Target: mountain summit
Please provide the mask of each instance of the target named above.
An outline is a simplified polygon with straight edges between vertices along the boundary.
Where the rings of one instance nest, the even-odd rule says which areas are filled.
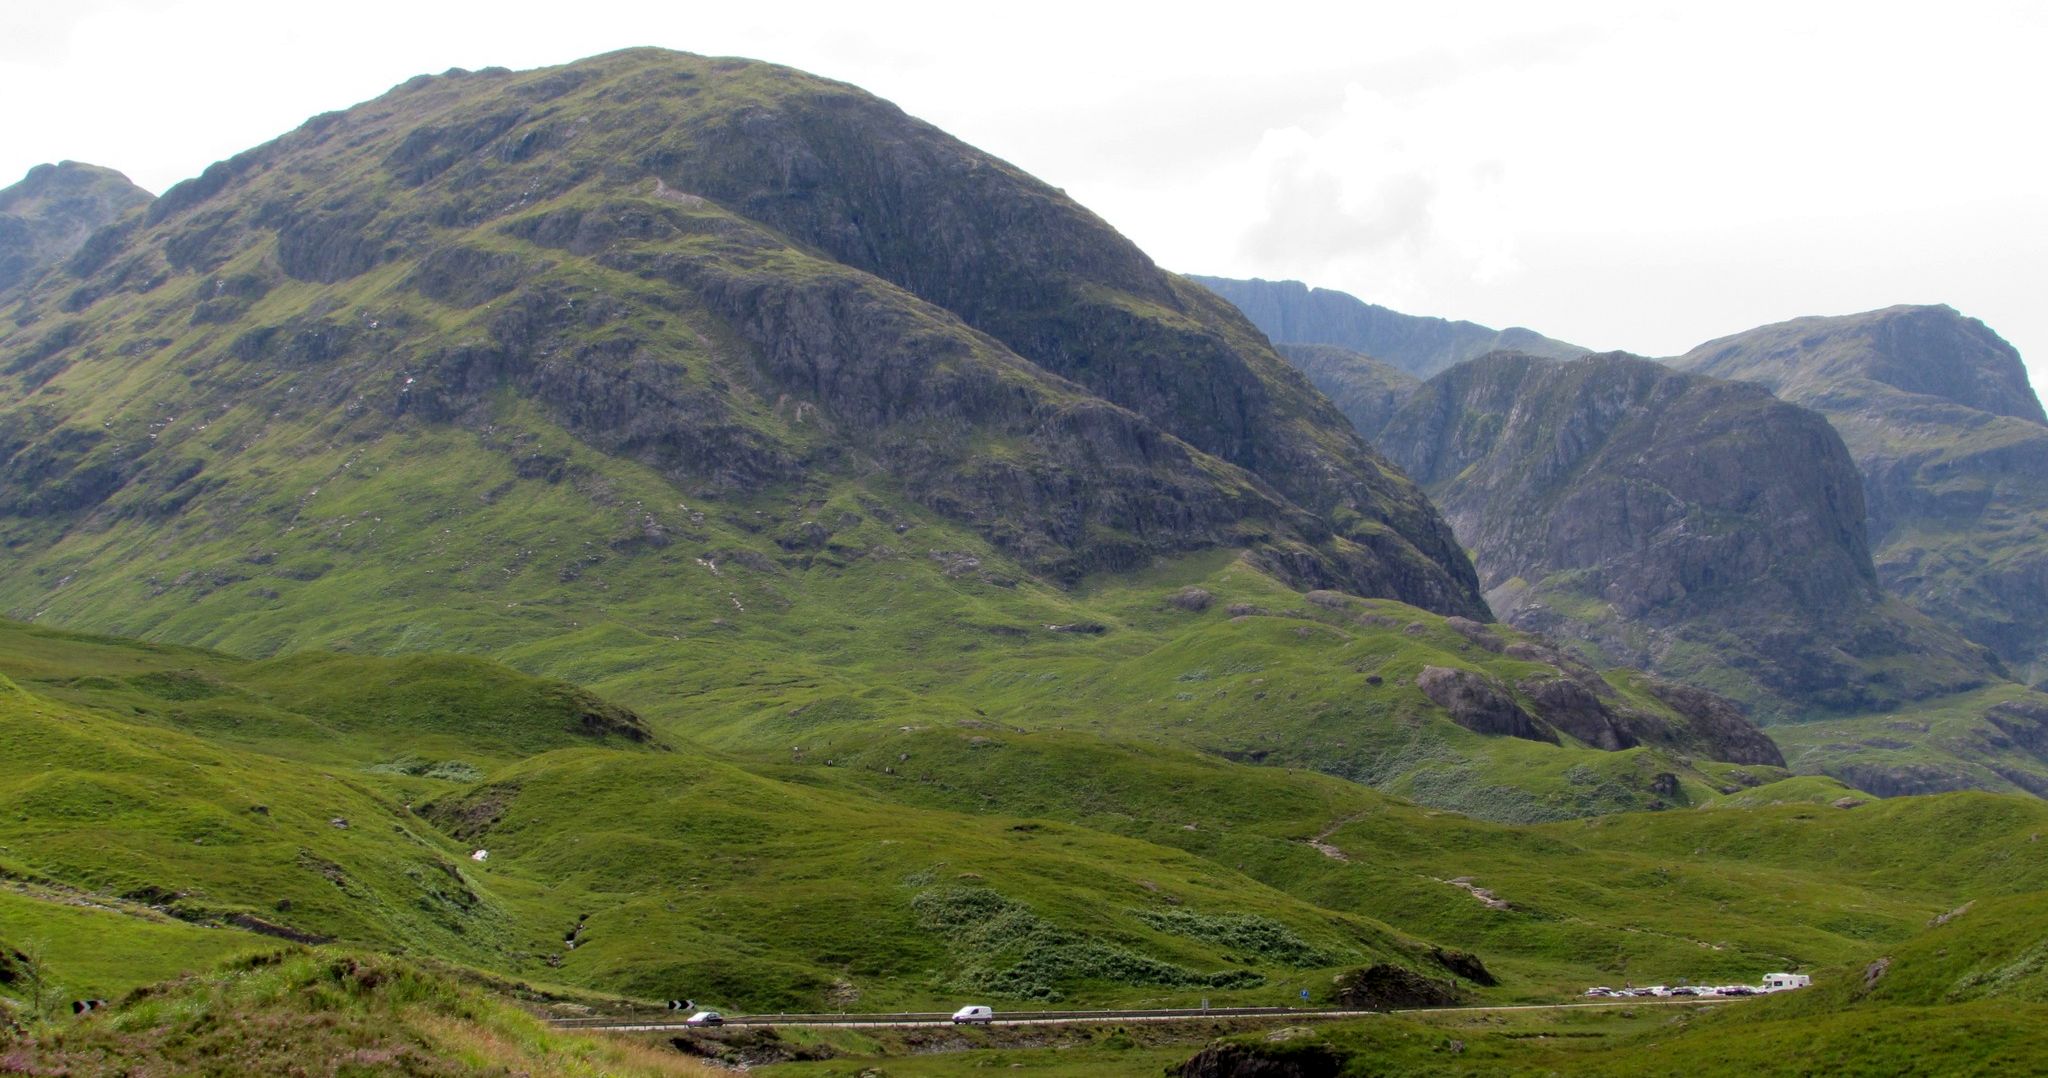
[[[1842,398],[1857,382],[1946,401],[1993,415],[2013,417],[2048,427],[2048,417],[2033,390],[2018,352],[1978,319],[1970,318],[1945,305],[1900,305],[1855,315],[1799,318],[1708,341],[1673,362],[1676,366],[1717,377],[1762,383],[1784,398],[1809,404]]]
[[[35,166],[18,184],[0,190],[0,293],[73,255],[92,233],[136,207],[148,204],[154,197],[114,170],[73,161]]]

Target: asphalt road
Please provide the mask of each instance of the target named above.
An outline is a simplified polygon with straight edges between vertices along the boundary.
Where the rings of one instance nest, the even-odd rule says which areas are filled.
[[[1633,999],[1621,1001],[1402,1009],[1390,1011],[1290,1008],[1226,1008],[1200,1009],[997,1012],[994,1025],[1051,1025],[1114,1022],[1256,1019],[1322,1020],[1366,1017],[1385,1014],[1507,1012],[1514,1011],[1712,1004],[1739,1002],[1743,997],[1699,997],[1676,999]],[[770,1026],[801,1025],[826,1028],[907,1027],[951,1025],[950,1012],[909,1012],[893,1014],[812,1014],[734,1015],[725,1017],[724,1026]],[[666,1021],[609,1017],[550,1020],[558,1028],[635,1032],[658,1032],[694,1029],[679,1019]]]

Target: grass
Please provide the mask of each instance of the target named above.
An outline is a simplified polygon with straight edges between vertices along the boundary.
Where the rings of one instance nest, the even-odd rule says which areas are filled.
[[[714,1069],[672,1053],[606,1037],[558,1033],[518,1007],[441,972],[386,956],[323,949],[260,953],[212,970],[126,993],[109,1012],[39,1028],[10,1044],[0,1040],[0,1071],[34,1074],[111,1075],[148,1072],[271,1074],[547,1075],[574,1078],[712,1074]]]
[[[1314,769],[1244,762],[1183,745],[1144,725],[1012,724],[1029,709],[980,716],[934,699],[783,683],[756,748],[740,726],[705,725],[706,748],[669,721],[651,742],[582,724],[582,714],[624,714],[576,690],[467,658],[311,656],[266,661],[18,626],[8,628],[0,718],[14,752],[1,772],[0,867],[22,884],[0,900],[0,940],[42,939],[61,981],[105,993],[271,944],[233,926],[240,915],[365,946],[456,960],[507,977],[646,999],[688,997],[739,1010],[949,1008],[964,999],[1165,1006],[1326,1000],[1337,971],[1383,960],[1437,973],[1432,946],[1476,952],[1501,984],[1467,987],[1482,1001],[1557,1000],[1593,983],[1752,980],[1773,968],[1816,970],[1821,1001],[1879,956],[1894,958],[1896,996],[1843,1002],[1841,1050],[1873,1050],[1859,1007],[1921,1007],[1974,1029],[1986,998],[2032,1000],[2040,938],[2028,914],[2048,885],[2048,808],[2037,800],[1962,793],[1835,806],[1841,787],[1764,768],[1696,766],[1694,808],[1512,825],[1414,804]],[[1079,596],[1118,628],[1082,641],[1051,634],[1019,655],[1089,681],[1076,656],[1190,621],[1200,630],[1167,661],[1132,660],[1165,685],[1247,684],[1285,659],[1278,650],[1209,650],[1204,633],[1257,628],[1262,619],[1194,616],[1162,602],[1184,579],[1171,574]],[[1009,1046],[997,1055],[1048,1071],[1164,1066],[1200,1045]],[[1600,1034],[1616,1055],[1525,1055],[1535,1037],[1505,1037],[1497,1054],[1465,1033],[1469,1062],[1621,1068],[1655,1063],[1631,1025]],[[1470,662],[1445,630],[1421,621],[1403,646]],[[1638,756],[1511,742],[1536,755],[1630,767]],[[1374,626],[1313,616],[1263,620],[1333,637]],[[147,946],[157,957],[113,979],[119,956]],[[1239,566],[1226,563],[1201,579],[1227,596]],[[918,1074],[995,1058],[970,1055],[913,1065]],[[1106,676],[1086,692],[1153,692]],[[1940,933],[2003,924],[1959,946]],[[818,1069],[867,1057],[853,1044]],[[1704,1018],[1688,1036],[1729,1038]],[[1974,901],[1944,928],[1928,922]],[[1508,903],[1490,909],[1470,887]]]
[[[242,931],[202,927],[128,904],[16,883],[0,891],[0,947],[15,953],[42,952],[50,1000],[66,1011],[74,998],[114,998],[135,988],[215,965],[224,959],[272,949],[271,942]],[[27,1002],[19,970],[5,989]]]

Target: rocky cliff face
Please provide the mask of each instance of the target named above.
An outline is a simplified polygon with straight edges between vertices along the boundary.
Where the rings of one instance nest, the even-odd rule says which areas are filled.
[[[1757,387],[1679,374],[1650,361],[1612,354],[1563,363],[1525,355],[1496,355],[1459,366],[1427,382],[1376,435],[1392,457],[1431,492],[1472,551],[1494,608],[1511,624],[1589,643],[1613,660],[1704,683],[1745,702],[1761,717],[1781,720],[1874,709],[1984,685],[1999,676],[1995,660],[1881,592],[1869,557],[1859,476],[1840,440],[1820,415],[1782,402]]]
[[[1669,362],[1680,369],[1763,384],[1784,399],[1821,411],[1841,434],[1861,472],[1877,571],[1887,590],[1997,651],[2018,676],[2039,684],[2048,670],[2048,495],[2048,429],[2017,352],[1981,323],[1945,307],[1902,306],[1846,317],[1797,319],[1709,342]]]
[[[1563,359],[1587,354],[1587,350],[1519,327],[1497,330],[1470,322],[1409,315],[1364,302],[1343,292],[1309,287],[1298,281],[1242,280],[1197,276],[1191,278],[1230,301],[1276,344],[1327,344],[1367,355],[1423,379],[1467,360],[1499,350]]]
[[[74,255],[91,234],[130,211],[149,203],[154,197],[114,170],[77,162],[37,165],[21,181],[0,191],[0,293],[9,289]]]
[[[867,476],[976,533],[1035,572],[1058,582],[1201,549],[1234,548],[1297,583],[1392,597],[1445,613],[1487,618],[1470,565],[1423,494],[1385,464],[1231,306],[1170,274],[1062,194],[853,88],[770,65],[636,49],[550,70],[427,76],[213,167],[84,245],[27,295],[0,342],[0,474],[20,545],[126,513],[172,516],[204,503],[213,514],[248,442],[199,437],[204,421],[163,427],[164,415],[207,416],[251,406],[350,440],[426,423],[487,432],[504,419],[508,392],[587,446],[651,467],[688,494],[802,500],[823,478]],[[86,410],[76,390],[131,378],[149,391]]]

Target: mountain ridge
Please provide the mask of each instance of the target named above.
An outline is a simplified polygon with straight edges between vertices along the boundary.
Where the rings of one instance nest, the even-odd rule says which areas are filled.
[[[1193,275],[1189,277],[1237,306],[1277,345],[1314,344],[1332,345],[1362,353],[1424,379],[1465,361],[1496,351],[1514,351],[1554,358],[1574,358],[1591,350],[1552,339],[1520,326],[1497,330],[1470,322],[1404,314],[1334,290],[1310,287],[1298,281],[1243,280]]]

